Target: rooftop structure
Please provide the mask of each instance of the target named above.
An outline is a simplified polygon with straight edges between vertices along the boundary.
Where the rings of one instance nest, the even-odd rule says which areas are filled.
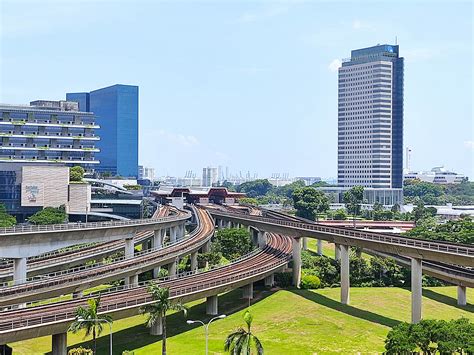
[[[434,167],[428,172],[409,172],[404,175],[404,180],[414,179],[418,179],[422,181],[427,182],[438,184],[458,184],[462,182],[468,178],[465,175],[454,172],[448,170],[443,167]]]

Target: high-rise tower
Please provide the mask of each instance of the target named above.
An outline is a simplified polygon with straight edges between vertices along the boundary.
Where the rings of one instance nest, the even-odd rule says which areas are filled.
[[[379,189],[401,189],[403,180],[403,81],[404,59],[399,56],[399,46],[386,44],[351,51],[351,59],[344,60],[339,70],[338,123],[338,185],[342,187],[349,187],[359,185],[370,188]]]

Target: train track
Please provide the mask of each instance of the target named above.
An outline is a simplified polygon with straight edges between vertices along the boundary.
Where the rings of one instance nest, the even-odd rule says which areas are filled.
[[[208,271],[195,274],[178,275],[174,278],[157,280],[160,285],[170,288],[170,298],[175,299],[180,299],[186,302],[227,291],[261,279],[286,266],[291,257],[291,251],[292,247],[291,238],[275,234],[268,234],[266,247],[256,251],[245,257],[228,265]],[[65,331],[70,323],[74,318],[74,312],[78,306],[86,304],[86,298],[60,302],[54,304],[0,312],[0,343],[6,343]],[[115,319],[125,318],[137,313],[139,306],[153,302],[146,289],[146,283],[140,283],[137,287],[123,286],[101,294],[101,306],[98,313],[108,313]],[[214,224],[209,214],[200,214],[201,223],[205,229],[214,228]]]
[[[28,268],[28,275],[31,277],[47,273],[61,268],[62,265],[66,264],[70,267],[80,265],[90,260],[99,259],[117,252],[124,248],[124,242],[121,240],[102,243],[95,243],[91,245],[80,246],[76,249],[68,249],[39,255],[34,257],[28,258],[27,264]],[[162,206],[162,208],[156,210],[152,218],[157,218],[166,217],[170,215],[181,215],[185,212],[169,206]],[[11,261],[0,265],[0,279],[6,281],[12,278],[13,269]],[[136,244],[139,244],[152,236],[152,232],[147,231],[138,233],[134,239]]]
[[[41,279],[17,285],[0,288],[0,306],[10,305],[14,302],[21,303],[32,301],[36,301],[86,289],[150,270],[156,267],[174,262],[178,257],[186,255],[197,250],[210,240],[214,229],[209,226],[198,223],[198,226],[189,237],[178,241],[163,248],[158,248],[139,252],[132,258],[121,257],[107,262],[80,268],[67,270],[53,275],[45,275]],[[205,219],[207,213],[203,210],[192,208],[199,221]],[[149,234],[154,232],[143,232],[142,236]]]

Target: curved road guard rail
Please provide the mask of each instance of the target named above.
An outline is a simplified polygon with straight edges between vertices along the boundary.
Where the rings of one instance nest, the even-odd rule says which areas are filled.
[[[53,272],[64,268],[65,266],[72,267],[82,264],[87,261],[112,254],[124,248],[124,244],[123,240],[102,243],[93,243],[81,246],[76,249],[70,250],[58,250],[35,256],[29,257],[27,263],[29,276],[31,277],[42,274]],[[167,206],[163,206],[155,212],[153,218],[164,217],[171,213],[177,215],[185,215],[186,212]],[[7,280],[13,276],[13,261],[0,265],[0,278]],[[152,231],[139,232],[134,238],[135,244],[138,244],[149,238],[152,234]]]
[[[226,219],[247,225],[252,225],[262,230],[289,235],[296,237],[309,237],[327,240],[341,244],[351,245],[383,252],[418,258],[429,260],[445,262],[452,264],[462,265],[470,267],[474,267],[474,246],[469,245],[430,241],[391,235],[386,234],[352,229],[289,221],[220,211],[213,209],[209,209],[211,215],[217,218]]]
[[[277,235],[269,235],[267,247],[237,262],[209,271],[159,282],[163,286],[170,287],[170,295],[172,299],[180,299],[184,302],[195,300],[214,295],[234,289],[264,278],[286,266],[291,257],[291,250],[292,246],[290,238]],[[61,302],[54,304],[4,312],[0,312],[0,343],[4,343],[64,332],[74,317],[74,310],[80,305],[85,305],[85,299]],[[101,307],[98,312],[110,314],[115,319],[125,318],[137,314],[138,308],[142,305],[153,302],[144,285],[115,292],[101,294]]]
[[[194,209],[198,222],[198,226],[189,237],[155,248],[136,253],[133,258],[121,257],[105,263],[66,270],[50,275],[44,275],[45,279],[35,280],[17,285],[0,288],[0,306],[8,305],[13,302],[20,303],[48,298],[79,291],[147,271],[157,267],[172,263],[178,258],[195,252],[208,242],[212,236],[214,229],[212,220],[207,211],[199,209]]]

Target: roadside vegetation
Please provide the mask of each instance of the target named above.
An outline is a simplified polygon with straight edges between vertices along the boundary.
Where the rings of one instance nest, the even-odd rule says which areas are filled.
[[[0,203],[0,227],[11,227],[15,225],[16,225],[16,218],[13,216],[8,214],[6,208],[4,204]]]
[[[67,222],[67,215],[65,211],[65,206],[60,206],[59,208],[47,207],[37,212],[28,218],[28,222],[38,225],[43,225],[58,224]]]

